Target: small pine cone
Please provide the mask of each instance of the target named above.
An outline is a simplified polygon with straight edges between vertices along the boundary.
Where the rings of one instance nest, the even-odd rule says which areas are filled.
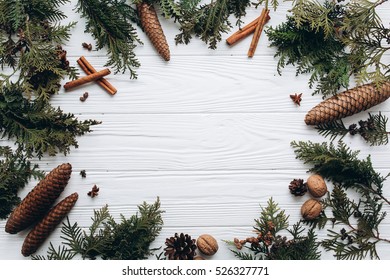
[[[137,8],[139,15],[142,27],[145,32],[158,52],[165,61],[170,61],[170,50],[165,36],[154,7],[144,2],[137,4]]]
[[[36,252],[39,247],[46,239],[54,229],[58,226],[65,216],[67,216],[70,211],[73,207],[78,199],[78,193],[74,193],[61,201],[49,211],[45,217],[32,229],[26,237],[23,244],[22,249],[22,254],[26,257]]]
[[[32,189],[17,207],[13,211],[8,219],[4,230],[8,233],[15,234],[27,228],[38,220],[47,212],[66,186],[70,178],[72,170],[71,164],[67,163],[60,165],[54,169]]]
[[[323,101],[310,110],[305,117],[305,123],[308,125],[318,125],[326,123],[349,116],[368,109],[385,101],[390,97],[390,82],[384,82],[378,89],[374,83],[362,85],[343,92]]]
[[[167,247],[163,249],[165,250],[165,254],[164,255],[168,257],[169,260],[193,260],[193,259],[196,254],[196,250],[197,248],[195,239],[191,239],[191,235],[180,233],[182,234],[175,233],[174,237],[167,238],[165,243]]]
[[[293,179],[290,183],[289,187],[290,193],[296,196],[303,196],[307,191],[307,184],[303,182],[305,181],[302,179]]]

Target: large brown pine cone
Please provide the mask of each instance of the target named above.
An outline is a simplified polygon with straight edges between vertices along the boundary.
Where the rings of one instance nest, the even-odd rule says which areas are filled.
[[[32,189],[17,207],[13,211],[8,219],[4,230],[8,233],[15,234],[25,229],[33,224],[43,217],[64,189],[70,178],[72,170],[71,164],[67,163],[60,165],[54,169]]]
[[[46,239],[54,229],[58,226],[65,216],[67,216],[70,211],[73,207],[78,199],[78,193],[74,193],[61,201],[49,211],[45,217],[32,229],[26,237],[23,244],[22,248],[22,252],[23,256],[28,256],[36,252],[39,247]]]
[[[144,31],[147,35],[155,48],[164,60],[169,61],[170,59],[170,50],[165,36],[154,7],[144,2],[137,4],[137,8],[139,15],[142,27]]]
[[[386,100],[390,97],[390,82],[386,82],[378,87],[372,83],[356,87],[338,94],[328,99],[323,101],[310,110],[305,117],[305,123],[308,125],[318,125],[326,123],[352,115],[368,109]]]

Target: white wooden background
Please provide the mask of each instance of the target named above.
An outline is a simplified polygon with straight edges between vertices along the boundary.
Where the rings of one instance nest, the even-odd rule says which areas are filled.
[[[52,104],[77,115],[80,120],[91,118],[101,120],[102,124],[94,127],[94,132],[79,138],[79,149],[73,149],[68,156],[45,157],[39,162],[40,168],[48,172],[61,163],[68,162],[73,166],[72,178],[59,200],[76,191],[81,196],[68,218],[87,228],[94,210],[108,204],[110,212],[117,218],[121,212],[128,217],[136,212],[137,206],[144,201],[152,204],[159,195],[162,204],[164,224],[163,230],[153,245],[164,248],[164,240],[177,232],[189,233],[194,238],[205,233],[211,234],[219,241],[220,251],[210,259],[235,259],[227,245],[221,241],[252,236],[252,227],[260,212],[260,205],[265,206],[271,196],[289,216],[291,225],[300,219],[300,206],[310,195],[296,198],[288,192],[289,182],[295,178],[307,178],[308,167],[296,159],[290,144],[292,140],[328,141],[303,122],[306,111],[321,101],[321,96],[312,96],[305,76],[296,77],[294,68],[285,68],[281,77],[276,72],[277,60],[273,58],[275,49],[269,48],[267,38],[263,33],[254,58],[249,60],[246,55],[251,40],[250,36],[232,48],[223,43],[229,34],[225,34],[217,50],[210,50],[201,40],[195,39],[188,45],[175,46],[174,39],[179,30],[172,21],[160,20],[171,48],[171,61],[166,63],[157,54],[144,34],[139,32],[144,45],[135,49],[141,65],[138,80],[130,80],[128,74],[109,75],[108,80],[119,89],[115,96],[110,96],[97,85],[90,84],[69,92],[62,91],[52,98]],[[84,20],[73,10],[77,0],[63,7],[70,20],[78,23],[66,48],[70,63],[78,67],[76,61],[82,54],[98,69],[103,69],[107,59],[105,50],[89,52],[81,47],[82,42],[95,44],[90,34],[84,34]],[[374,167],[383,174],[390,172],[389,159],[389,146],[371,147],[357,136],[344,138],[353,150],[361,150],[361,158],[371,154]],[[0,222],[0,259],[25,259],[20,252],[27,230],[15,235],[5,234],[5,220]],[[281,5],[277,12],[271,11],[270,25],[275,26],[284,20],[290,3]],[[57,245],[61,243],[59,227],[37,253],[44,254],[50,241]],[[390,244],[379,246],[379,254],[382,259],[390,259]],[[390,2],[379,9],[387,26],[390,18]],[[388,217],[380,228],[383,237],[390,238],[390,218]],[[289,94],[304,93],[300,108],[292,103]],[[386,102],[372,109],[390,116],[390,103]],[[93,199],[86,195],[95,183],[100,189],[99,195]],[[259,15],[260,10],[248,10],[245,22],[250,22]],[[366,111],[345,120],[347,124],[367,117]],[[33,181],[19,194],[22,198],[36,185],[37,181]],[[78,100],[86,90],[90,97],[83,103]],[[384,192],[390,198],[390,182],[386,182]],[[322,259],[333,259],[331,253],[323,252]],[[88,177],[82,179],[78,172],[85,169]],[[321,231],[318,238],[326,237],[326,231]],[[385,206],[383,210],[390,213],[390,206]]]

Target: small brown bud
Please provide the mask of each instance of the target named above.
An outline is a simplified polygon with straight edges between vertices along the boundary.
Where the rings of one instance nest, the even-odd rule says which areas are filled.
[[[309,199],[302,205],[301,210],[302,217],[306,220],[312,220],[316,218],[321,214],[322,210],[322,206],[320,202],[318,200],[314,199]]]

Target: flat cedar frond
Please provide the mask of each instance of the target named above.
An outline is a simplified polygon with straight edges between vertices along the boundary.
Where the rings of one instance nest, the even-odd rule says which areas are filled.
[[[20,85],[14,84],[7,86],[3,86],[0,90],[0,106],[2,109],[0,113],[0,126],[1,138],[6,138],[14,140],[28,155],[34,155],[41,157],[46,153],[53,156],[59,152],[66,154],[69,152],[72,146],[78,148],[78,143],[75,137],[83,135],[91,131],[90,126],[101,123],[93,120],[80,121],[72,114],[66,114],[59,108],[53,108],[50,105],[39,100],[31,101],[23,97],[23,92]]]
[[[152,204],[144,203],[138,206],[139,212],[126,219],[124,215],[121,215],[120,222],[116,222],[109,212],[107,205],[98,210],[95,210],[92,218],[92,223],[87,233],[76,223],[70,224],[69,219],[64,223],[61,232],[64,246],[55,251],[53,244],[50,245],[47,257],[41,256],[32,256],[36,259],[48,259],[54,255],[60,258],[72,258],[79,255],[82,259],[93,259],[100,258],[105,259],[128,260],[140,260],[145,259],[157,249],[150,248],[150,244],[155,240],[162,228],[163,221],[161,216],[163,212],[160,208],[160,201],[158,197],[156,202]]]
[[[280,25],[267,31],[272,46],[277,48],[276,56],[279,57],[278,72],[288,64],[296,65],[297,69],[296,74],[310,74],[309,85],[312,89],[316,84],[313,94],[334,95],[341,88],[348,88],[350,79],[353,75],[358,85],[373,82],[377,85],[389,81],[390,66],[384,57],[390,49],[384,42],[388,41],[390,31],[381,23],[381,19],[376,12],[376,7],[388,1],[388,0],[369,1],[365,0],[349,1],[329,1],[321,2],[313,0],[295,0],[286,21]]]
[[[288,222],[289,216],[285,214],[285,211],[279,208],[277,203],[274,202],[272,198],[267,201],[267,207],[261,209],[261,214],[259,219],[255,219],[256,225],[256,229],[260,232],[267,232],[271,230],[272,233],[275,234],[280,231],[288,228]],[[271,222],[273,226],[272,230],[270,227],[269,222]]]
[[[332,141],[339,137],[339,141],[343,139],[347,134],[354,135],[358,134],[368,143],[372,146],[377,145],[385,145],[388,143],[389,139],[388,140],[389,133],[386,129],[388,118],[380,113],[378,114],[373,114],[369,113],[369,118],[365,121],[362,120],[357,123],[359,124],[352,124],[347,128],[341,119],[338,119],[333,121],[320,124],[315,127],[319,133],[325,137],[329,136],[331,141]]]
[[[22,149],[19,148],[14,151],[8,146],[0,146],[0,219],[6,219],[15,206],[19,204],[21,200],[17,193],[26,185],[31,178],[42,179],[44,174],[36,168],[39,166],[31,163],[27,156],[23,153]]]
[[[353,151],[347,147],[345,143],[339,142],[337,147],[333,144],[322,143],[302,142],[303,141],[297,142],[293,141],[291,145],[294,149],[297,158],[302,160],[307,164],[312,165],[310,172],[317,173],[336,184],[346,188],[352,188],[363,192],[367,190],[373,194],[378,196],[383,199],[390,205],[390,202],[383,197],[382,192],[383,182],[387,179],[374,170],[370,157],[367,157],[364,161],[357,158],[359,151]]]
[[[332,228],[336,225],[343,225],[347,228],[343,228],[338,232],[334,230],[328,230],[328,238],[324,239],[321,243],[324,248],[329,251],[334,251],[336,259],[363,259],[367,257],[374,258],[379,258],[376,249],[376,244],[381,241],[382,242],[390,243],[390,240],[380,236],[379,230],[381,222],[385,219],[386,213],[382,209],[383,203],[390,204],[390,202],[382,193],[383,184],[387,177],[382,176],[374,170],[369,155],[364,161],[358,158],[358,151],[353,151],[346,146],[346,144],[339,142],[337,147],[332,144],[322,143],[323,144],[308,142],[292,142],[291,144],[298,158],[313,166],[310,171],[321,175],[326,179],[335,184],[331,194],[321,201],[324,207],[324,211],[331,212],[332,216],[323,220],[332,222]],[[349,193],[355,191],[354,195],[357,197],[357,201],[349,199]],[[312,224],[313,228],[318,225]]]
[[[0,63],[1,67],[12,67],[17,74],[26,94],[36,97],[41,100],[48,101],[51,95],[59,91],[61,80],[68,76],[73,79],[77,73],[74,67],[71,67],[65,63],[66,58],[61,60],[59,49],[61,44],[65,43],[70,37],[70,31],[75,25],[75,23],[70,23],[66,25],[59,24],[58,21],[67,17],[58,7],[70,1],[56,1],[52,0],[40,1],[36,0],[32,1],[18,0],[20,1],[0,1]],[[4,80],[11,80],[11,76],[7,76]]]
[[[180,25],[180,29],[181,33],[177,35],[175,39],[177,44],[181,44],[183,43],[188,44],[192,38],[192,34],[194,34],[207,44],[212,49],[216,49],[218,43],[222,38],[222,34],[227,32],[232,28],[229,18],[232,13],[237,18],[239,23],[241,17],[245,15],[245,11],[252,3],[248,0],[243,1],[241,0],[214,0],[207,4],[203,4],[198,7],[194,7],[194,5],[190,5],[190,9],[182,9],[182,16],[178,21]]]
[[[236,246],[237,250],[230,249],[236,258],[243,260],[300,260],[319,259],[321,254],[318,250],[319,244],[317,241],[317,237],[313,229],[305,230],[302,226],[301,222],[294,224],[291,229],[288,229],[288,220],[289,216],[286,215],[284,210],[281,210],[271,197],[268,201],[267,207],[262,208],[260,218],[255,220],[256,224],[254,227],[257,237],[250,237],[243,240],[234,239],[234,242],[230,241],[224,241],[229,245]],[[283,237],[278,233],[283,230],[287,230],[292,235],[292,239],[288,239],[284,235]],[[244,245],[248,243],[250,245]]]
[[[122,72],[122,73],[129,69],[131,78],[136,78],[135,68],[139,68],[140,64],[135,55],[135,47],[141,42],[138,37],[135,27],[130,23],[134,18],[134,9],[127,4],[125,0],[79,0],[77,4],[77,10],[87,21],[85,31],[90,33],[96,39],[96,49],[107,48],[108,61],[105,66],[111,66],[115,69],[115,73]]]

